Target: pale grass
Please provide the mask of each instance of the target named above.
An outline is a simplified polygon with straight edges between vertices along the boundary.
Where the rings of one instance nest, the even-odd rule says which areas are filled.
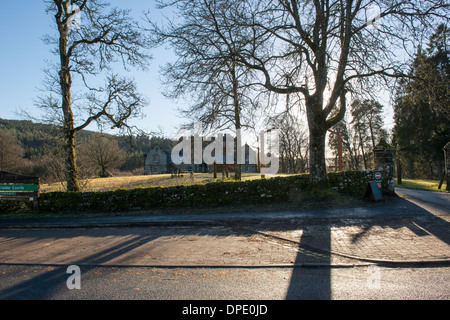
[[[415,179],[416,180],[410,179],[402,179],[402,183],[403,184],[399,185],[396,180],[396,186],[398,187],[414,189],[433,191],[445,192],[449,192],[446,189],[446,182],[443,183],[441,189],[438,189],[440,181],[439,180],[435,180]]]
[[[131,189],[141,187],[166,187],[183,185],[204,184],[216,181],[222,181],[222,174],[217,174],[218,179],[214,179],[213,174],[208,173],[204,174],[200,173],[194,174],[194,179],[191,179],[189,172],[181,177],[172,178],[171,174],[159,175],[132,176],[101,178],[96,178],[84,180],[81,181],[82,191],[86,192],[93,191],[106,191],[120,188],[127,189]],[[40,191],[44,193],[48,192],[65,191],[65,183],[57,182],[59,183],[47,184],[42,184],[40,187]],[[242,174],[242,181],[253,180],[262,178],[259,174]],[[230,174],[228,179],[224,179],[228,181],[231,181],[234,174]]]

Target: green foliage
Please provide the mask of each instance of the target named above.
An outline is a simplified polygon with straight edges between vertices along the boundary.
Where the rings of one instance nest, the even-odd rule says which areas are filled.
[[[438,188],[441,181],[437,180],[425,180],[417,179],[419,180],[406,179],[402,179],[402,184],[400,184],[396,183],[396,187],[397,187],[422,190],[440,192],[449,192],[446,188],[446,183],[444,182],[440,189]]]
[[[444,158],[442,149],[450,141],[450,115],[448,106],[450,101],[450,52],[445,42],[450,33],[448,29],[441,25],[431,39],[427,50],[419,49],[411,67],[411,79],[405,80],[399,86],[394,108],[395,124],[394,133],[399,157],[404,165],[410,161],[409,167],[416,171],[411,176],[433,179],[439,178],[436,173],[441,172]]]
[[[12,120],[8,120],[0,119],[0,128],[4,129],[16,138],[22,145],[25,150],[25,157],[29,159],[35,156],[50,155],[50,154],[54,155],[55,151],[60,145],[59,141],[60,139],[60,131],[58,127],[50,125],[40,124],[34,123],[30,121]]]

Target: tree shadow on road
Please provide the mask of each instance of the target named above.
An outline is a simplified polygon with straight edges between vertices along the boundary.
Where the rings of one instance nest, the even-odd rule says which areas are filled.
[[[350,226],[355,227],[361,231],[351,236],[351,243],[364,242],[372,229],[394,230],[398,231],[402,228],[406,228],[415,234],[418,238],[431,236],[436,240],[450,245],[450,223],[420,206],[405,199],[398,199],[392,205],[380,206],[381,212],[370,219],[365,218],[359,219],[354,217],[350,219],[342,218],[323,219],[320,229],[322,242],[318,244],[309,240],[317,238],[317,228],[306,229],[299,245],[300,247],[319,248],[321,252],[330,253],[330,255],[324,255],[326,261],[321,260],[323,267],[319,270],[315,268],[297,268],[293,269],[289,288],[285,299],[311,299],[328,300],[333,299],[332,290],[331,270],[333,251],[339,250],[332,247],[332,229]],[[392,263],[386,260],[362,256],[369,261],[380,265],[397,267],[402,265],[402,259]],[[425,262],[433,262],[432,252],[423,252],[424,266],[433,265]],[[414,265],[410,260],[403,258],[405,263],[409,265]],[[370,238],[364,245],[371,246]],[[300,256],[298,256],[297,264],[302,262]],[[411,260],[420,261],[416,256]],[[450,210],[442,213],[446,214],[450,214]],[[414,266],[422,266],[419,262]],[[315,279],[314,283],[311,283],[311,279]],[[450,259],[450,254],[445,258]],[[354,257],[355,253],[349,253]],[[395,243],[395,239],[391,242]]]
[[[193,227],[171,227],[178,238],[186,240],[184,253],[190,267],[195,265],[196,259],[209,255],[210,261],[217,261],[219,266],[215,266],[211,263],[199,267],[243,268],[268,267],[272,264],[274,269],[280,261],[293,267],[285,298],[292,300],[303,300],[307,299],[324,300],[333,299],[331,274],[333,253],[332,233],[335,229],[348,226],[357,227],[360,232],[351,236],[353,242],[359,242],[370,236],[370,230],[374,228],[389,228],[393,230],[406,227],[419,237],[432,236],[449,245],[450,243],[449,222],[404,199],[398,199],[391,203],[367,208],[364,216],[359,217],[357,213],[350,218],[337,216],[333,211],[322,210],[317,216],[311,217],[280,219],[259,219],[235,221],[216,221],[207,226]],[[69,276],[66,272],[68,265],[94,266],[99,265],[126,266],[131,253],[133,260],[138,262],[142,255],[154,253],[156,261],[166,253],[161,246],[161,231],[149,228],[125,228],[128,233],[121,241],[114,242],[114,229],[105,229],[98,232],[98,244],[103,243],[95,251],[78,257],[71,258],[67,265],[58,264],[47,272],[36,275],[29,275],[24,281],[12,285],[0,291],[0,299],[8,300],[27,299],[51,299],[58,290],[66,289],[66,281]],[[0,239],[0,244],[9,242],[12,247],[17,240],[32,251],[33,243],[39,243],[48,237],[45,231],[16,230],[5,232]],[[69,232],[61,232],[56,240],[73,241],[73,246],[84,245],[78,242],[80,236],[93,235],[92,230],[74,229]],[[239,237],[249,249],[234,252],[223,244],[226,238]],[[183,267],[183,262],[176,265],[155,264],[146,267],[167,268]],[[222,248],[212,248],[195,242],[199,239],[208,239],[210,247],[220,243]],[[283,254],[290,255],[293,248],[295,252],[290,260],[284,260]],[[252,246],[261,246],[259,256]],[[53,255],[64,255],[66,249],[62,249]],[[236,258],[227,266],[233,253]],[[46,265],[45,263],[35,264],[31,260],[30,265]],[[3,262],[3,266],[15,266]],[[168,227],[166,235],[172,234]],[[184,257],[177,257],[179,263]],[[170,241],[166,241],[165,246],[170,245]],[[371,216],[367,217],[367,212],[371,212]],[[295,236],[286,238],[286,234]],[[235,293],[230,293],[231,299]]]
[[[112,246],[105,250],[95,252],[89,256],[76,260],[64,266],[41,263],[37,264],[25,264],[21,266],[47,266],[49,271],[39,275],[33,276],[26,280],[1,291],[0,292],[0,300],[42,300],[51,299],[55,291],[66,287],[66,281],[71,276],[67,272],[68,265],[101,265],[111,260],[119,257],[126,252],[141,246],[145,243],[150,242],[155,239],[149,235],[145,237],[135,237]],[[20,266],[20,264],[8,264],[6,263],[1,265]],[[72,246],[77,246],[76,240]],[[36,237],[35,241],[42,240]],[[25,230],[24,236],[25,238],[27,233]],[[60,238],[66,238],[64,236]]]

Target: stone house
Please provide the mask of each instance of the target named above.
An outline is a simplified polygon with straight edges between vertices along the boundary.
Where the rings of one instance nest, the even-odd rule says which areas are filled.
[[[159,146],[155,146],[154,148],[144,155],[144,175],[163,174],[168,174],[180,172],[209,173],[214,173],[214,166],[205,163],[199,164],[186,164],[176,165],[173,163],[171,155],[172,151],[171,149],[163,149]],[[245,147],[245,164],[242,165],[242,173],[258,173],[258,165],[250,162],[251,159],[257,157],[256,152],[246,144]],[[225,167],[225,165],[216,165],[216,171],[220,172],[226,170],[230,172],[234,172],[234,164],[230,164]],[[226,155],[224,151],[224,161]]]
[[[171,155],[169,150],[165,150],[158,146],[156,146],[145,155],[144,156],[144,174],[146,175],[159,174],[163,174],[168,173],[168,165],[171,161]]]

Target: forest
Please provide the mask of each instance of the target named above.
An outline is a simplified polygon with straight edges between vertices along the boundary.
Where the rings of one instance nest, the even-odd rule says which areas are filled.
[[[49,124],[36,123],[25,120],[8,120],[0,119],[0,170],[41,177],[41,182],[46,183],[64,181],[64,155],[62,131],[60,127]],[[77,161],[80,167],[81,178],[89,178],[98,176],[125,175],[143,175],[144,161],[144,154],[148,152],[152,145],[160,145],[169,147],[173,144],[172,140],[156,136],[150,137],[146,135],[132,136],[118,136],[85,130],[81,130],[76,139],[78,153]]]
[[[403,176],[412,179],[441,179],[444,171],[444,147],[450,140],[450,49],[448,41],[450,33],[448,26],[441,24],[429,40],[426,48],[419,48],[410,68],[410,77],[402,80],[398,86],[395,99],[394,112],[395,122],[393,142],[397,150],[397,158],[403,170]]]

